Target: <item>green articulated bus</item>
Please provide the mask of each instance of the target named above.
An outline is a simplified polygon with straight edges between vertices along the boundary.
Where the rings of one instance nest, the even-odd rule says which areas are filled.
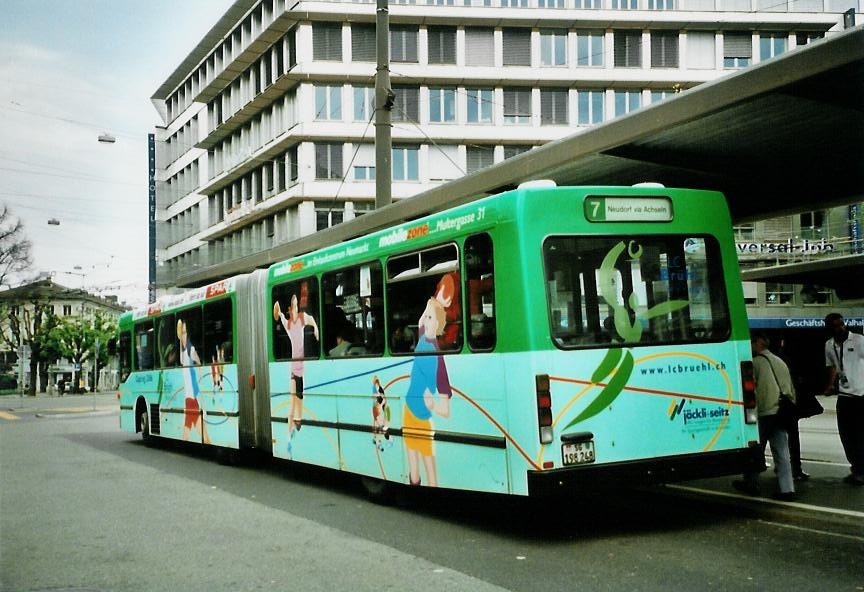
[[[733,474],[764,465],[759,450],[748,329],[729,213],[721,193],[658,187],[540,187],[520,188],[383,230],[175,296],[125,315],[119,325],[121,428],[144,436],[188,440],[234,452],[253,449],[281,458],[358,474],[373,495],[392,483],[525,495],[658,483]]]

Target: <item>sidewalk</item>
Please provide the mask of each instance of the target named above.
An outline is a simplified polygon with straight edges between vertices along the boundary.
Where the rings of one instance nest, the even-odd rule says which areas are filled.
[[[61,396],[40,393],[35,396],[25,396],[9,395],[0,397],[0,411],[7,415],[20,416],[24,415],[49,416],[60,416],[73,414],[114,412],[119,410],[119,406],[116,396],[116,390],[111,390],[94,393],[68,394]]]
[[[797,498],[796,502],[780,502],[770,498],[778,490],[769,450],[766,455],[767,470],[760,475],[760,496],[748,496],[733,489],[732,482],[741,478],[736,476],[701,480],[669,486],[674,489],[702,496],[708,495],[722,501],[748,508],[764,515],[780,512],[798,514],[806,521],[822,521],[847,524],[860,536],[864,533],[864,487],[848,485],[841,480],[849,474],[849,467],[837,434],[836,417],[836,397],[818,397],[824,408],[823,414],[799,422],[803,470],[811,475],[809,480],[795,483]]]

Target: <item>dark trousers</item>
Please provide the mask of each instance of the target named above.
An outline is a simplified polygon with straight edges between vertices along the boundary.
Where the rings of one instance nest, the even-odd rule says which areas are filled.
[[[797,474],[802,472],[800,441],[798,426],[798,421],[796,420],[787,427],[789,452],[793,474]]]
[[[856,475],[864,476],[864,396],[845,396],[839,395],[836,406],[838,431],[847,459],[851,466],[851,472]]]

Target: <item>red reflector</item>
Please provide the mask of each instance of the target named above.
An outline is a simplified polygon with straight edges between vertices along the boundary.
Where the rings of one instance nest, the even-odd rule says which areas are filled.
[[[541,427],[552,426],[552,413],[550,409],[546,408],[539,408],[538,411],[538,422]]]
[[[550,393],[546,392],[547,393],[542,393],[538,392],[537,397],[537,404],[539,408],[551,408],[551,397]]]
[[[545,469],[549,469],[554,468],[554,462],[552,461],[545,461],[543,464],[543,468]]]

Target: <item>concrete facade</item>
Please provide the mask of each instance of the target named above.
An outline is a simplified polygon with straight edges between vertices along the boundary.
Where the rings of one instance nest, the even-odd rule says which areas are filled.
[[[765,60],[842,29],[843,10],[862,8],[853,0],[776,2],[747,0],[464,0],[458,5],[443,0],[426,4],[391,4],[391,81],[397,96],[393,116],[393,199],[409,197],[549,141],[568,136],[746,66]],[[238,0],[152,97],[166,124],[157,129],[157,282],[161,292],[170,291],[179,275],[270,248],[364,213],[374,205],[374,164],[371,89],[374,83],[374,5],[369,3],[301,2],[292,6],[281,0]]]

